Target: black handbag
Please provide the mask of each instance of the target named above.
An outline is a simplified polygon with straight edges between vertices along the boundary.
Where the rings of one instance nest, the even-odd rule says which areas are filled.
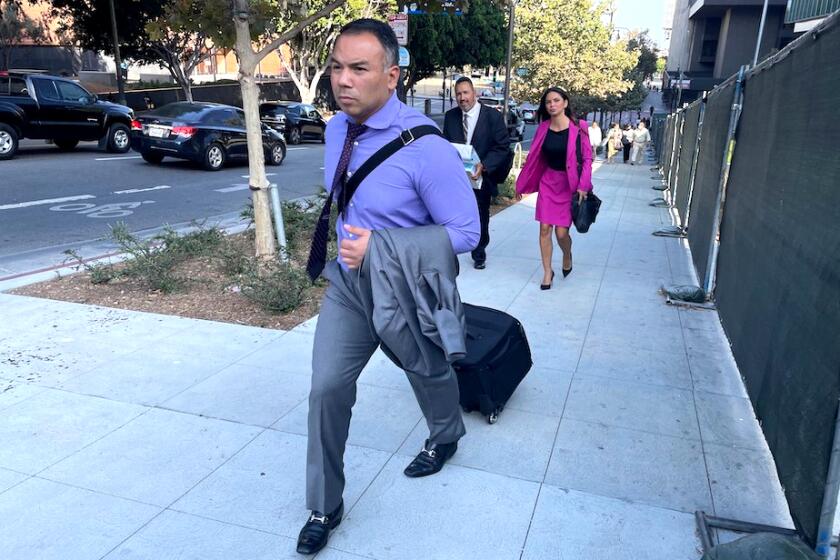
[[[595,222],[602,202],[594,193],[590,192],[581,204],[576,193],[575,193],[572,203],[572,213],[574,225],[578,232],[583,233],[587,233],[591,225]]]
[[[590,192],[581,204],[577,193],[573,193],[572,208],[572,212],[573,222],[578,232],[583,233],[587,233],[591,225],[595,222],[602,202],[593,192]],[[583,164],[582,157],[580,133],[577,138],[576,147],[576,152],[578,164],[578,176],[581,177]]]

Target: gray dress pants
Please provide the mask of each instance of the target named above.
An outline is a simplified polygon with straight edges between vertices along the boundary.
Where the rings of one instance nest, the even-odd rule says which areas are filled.
[[[380,344],[360,296],[357,271],[346,271],[333,260],[326,265],[324,273],[330,284],[325,294],[316,328],[313,351],[311,392],[309,399],[307,470],[307,508],[324,513],[332,512],[341,502],[345,482],[343,456],[348,435],[352,408],[356,399],[356,382],[362,370]],[[444,375],[426,376],[406,373],[429,428],[431,444],[444,444],[457,441],[465,432],[460,410],[457,377],[450,367]]]

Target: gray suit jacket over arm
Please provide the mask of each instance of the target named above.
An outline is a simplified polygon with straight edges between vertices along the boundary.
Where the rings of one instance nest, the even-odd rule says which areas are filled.
[[[464,357],[466,353],[464,312],[456,284],[458,265],[449,237],[444,227],[437,225],[372,231],[360,277],[360,287],[375,331],[382,343],[383,351],[400,367],[411,373],[428,376],[446,373],[451,363]]]

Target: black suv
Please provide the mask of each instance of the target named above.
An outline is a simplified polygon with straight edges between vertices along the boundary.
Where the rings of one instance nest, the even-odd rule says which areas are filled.
[[[319,112],[311,105],[295,102],[270,102],[261,104],[259,109],[262,122],[284,134],[289,144],[297,144],[304,140],[315,140],[323,143],[325,140],[324,133],[326,126],[326,122]],[[281,115],[286,120],[282,123]]]
[[[126,106],[102,101],[74,81],[49,75],[14,72],[0,72],[0,160],[14,158],[20,138],[41,139],[52,139],[59,149],[71,150],[81,141],[99,141],[101,146],[112,152],[123,153],[130,149],[130,127],[134,112]]]

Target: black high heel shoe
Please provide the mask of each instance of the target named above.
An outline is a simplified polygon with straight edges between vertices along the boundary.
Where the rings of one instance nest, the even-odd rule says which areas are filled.
[[[563,268],[562,271],[563,277],[566,278],[572,271],[573,267],[570,265],[571,266],[567,269]]]
[[[551,276],[551,281],[547,284],[540,284],[540,289],[543,290],[549,290],[552,286],[553,279],[555,274],[553,270],[552,269]]]

